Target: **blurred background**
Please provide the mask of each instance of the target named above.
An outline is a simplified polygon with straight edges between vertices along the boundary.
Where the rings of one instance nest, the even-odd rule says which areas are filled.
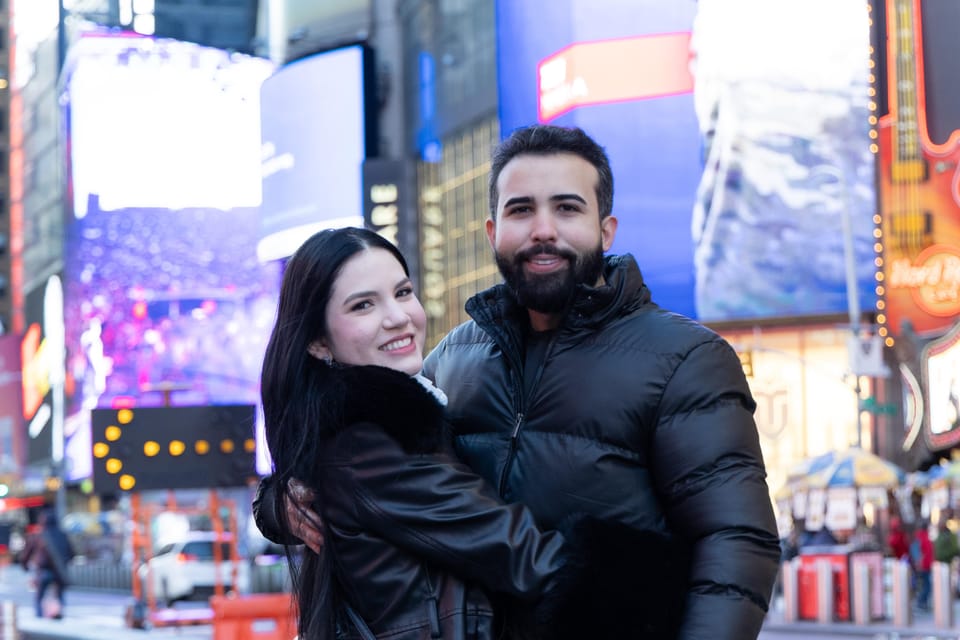
[[[466,298],[499,280],[485,234],[489,152],[511,130],[537,121],[581,127],[606,147],[614,168],[619,229],[613,251],[635,254],[657,303],[715,328],[736,347],[758,404],[756,418],[782,530],[828,528],[846,538],[861,521],[882,537],[889,519],[956,526],[953,514],[960,501],[960,133],[960,48],[950,30],[960,19],[960,4],[946,0],[811,0],[801,3],[734,0],[449,0],[0,0],[0,552],[14,554],[42,508],[53,507],[87,563],[138,563],[193,531],[226,530],[241,561],[257,567],[276,555],[251,523],[250,502],[257,479],[270,470],[258,422],[258,377],[285,260],[310,233],[329,226],[369,225],[397,244],[409,259],[429,321],[428,348],[462,319]],[[862,452],[894,466],[892,475],[870,475],[860,461],[813,482],[810,461],[835,453],[834,469]]]

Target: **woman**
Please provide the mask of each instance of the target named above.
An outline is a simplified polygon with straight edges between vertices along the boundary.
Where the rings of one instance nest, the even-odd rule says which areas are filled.
[[[290,479],[300,480],[314,492],[313,509],[321,515],[324,539],[320,555],[308,550],[294,577],[301,639],[312,640],[341,637],[406,639],[503,637],[504,623],[520,638],[521,622],[494,617],[493,598],[507,597],[534,620],[562,626],[578,607],[600,614],[586,597],[603,603],[607,619],[634,607],[637,594],[617,578],[594,584],[596,562],[570,550],[609,546],[616,532],[611,524],[575,529],[584,541],[567,545],[559,533],[539,531],[529,512],[519,505],[504,505],[484,482],[449,454],[443,426],[443,394],[419,377],[427,318],[413,291],[405,259],[393,245],[369,230],[348,228],[320,232],[306,241],[287,264],[281,289],[277,318],[264,359],[261,387],[267,438],[274,465],[273,515],[286,538],[291,532],[281,509]],[[609,576],[625,572],[626,558],[611,556]],[[663,541],[651,538],[657,550],[644,549],[662,562]],[[625,576],[633,581],[645,573],[638,566]],[[562,635],[552,626],[545,626],[545,638]],[[637,531],[623,537],[635,543]]]

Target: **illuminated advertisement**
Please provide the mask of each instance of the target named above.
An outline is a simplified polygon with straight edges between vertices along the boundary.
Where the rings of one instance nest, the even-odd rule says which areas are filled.
[[[20,340],[17,335],[0,335],[0,474],[20,471],[25,463],[20,437],[24,423],[21,411],[22,399]]]
[[[960,172],[960,131],[951,130],[946,139],[933,140],[927,118],[925,49],[945,53],[955,49],[924,47],[921,0],[888,0],[884,3],[886,11],[886,32],[898,35],[886,39],[888,111],[880,120],[879,136],[879,187],[884,267],[881,271],[885,293],[884,321],[896,336],[902,333],[905,321],[920,335],[937,335],[950,328],[960,314]],[[930,62],[941,66],[941,72],[956,64],[949,55]],[[951,115],[956,125],[956,112],[933,103],[930,110]]]
[[[66,230],[65,327],[67,419],[64,426],[70,478],[88,477],[92,473],[90,411],[99,408],[256,404],[261,360],[274,317],[279,278],[278,265],[262,265],[255,254],[259,234],[260,176],[259,87],[273,69],[267,61],[185,43],[122,35],[85,35],[71,49],[64,75],[63,103],[69,144],[68,175],[72,205]]]
[[[864,3],[821,0],[789,6],[757,0],[674,2],[667,0],[560,0],[547,11],[535,0],[502,0],[497,3],[497,41],[501,134],[538,121],[582,128],[608,151],[615,178],[615,213],[620,223],[612,251],[635,255],[656,302],[669,309],[706,321],[828,315],[848,312],[848,289],[864,310],[875,307],[874,175],[868,100],[869,31]],[[809,47],[809,33],[820,33],[818,47]]]
[[[941,338],[927,345],[922,352],[922,366],[925,378],[928,402],[928,425],[927,440],[932,450],[946,449],[960,444],[960,325],[957,326]]]
[[[325,228],[363,225],[363,162],[375,140],[371,132],[373,119],[365,107],[370,91],[366,84],[369,53],[363,46],[352,46],[311,56],[282,67],[263,84],[261,96],[262,120],[262,182],[263,196],[260,238],[257,249],[260,260],[267,261],[288,257],[310,235]]]

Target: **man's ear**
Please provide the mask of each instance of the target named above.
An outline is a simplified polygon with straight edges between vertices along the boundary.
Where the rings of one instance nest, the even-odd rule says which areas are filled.
[[[486,220],[485,224],[485,228],[491,248],[496,250],[496,223],[492,217]]]
[[[612,215],[609,215],[601,221],[601,234],[603,251],[609,251],[612,246],[618,225],[618,219]]]
[[[318,359],[328,362],[332,360],[332,355],[324,343],[320,340],[317,340],[310,343],[307,350],[309,354]]]

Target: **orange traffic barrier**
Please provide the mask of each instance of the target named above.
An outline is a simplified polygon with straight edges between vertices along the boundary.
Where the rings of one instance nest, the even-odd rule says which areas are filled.
[[[226,596],[211,596],[210,601],[213,616],[213,640],[292,640],[297,636],[295,612],[290,593],[271,593],[269,594],[256,594],[232,597]]]

